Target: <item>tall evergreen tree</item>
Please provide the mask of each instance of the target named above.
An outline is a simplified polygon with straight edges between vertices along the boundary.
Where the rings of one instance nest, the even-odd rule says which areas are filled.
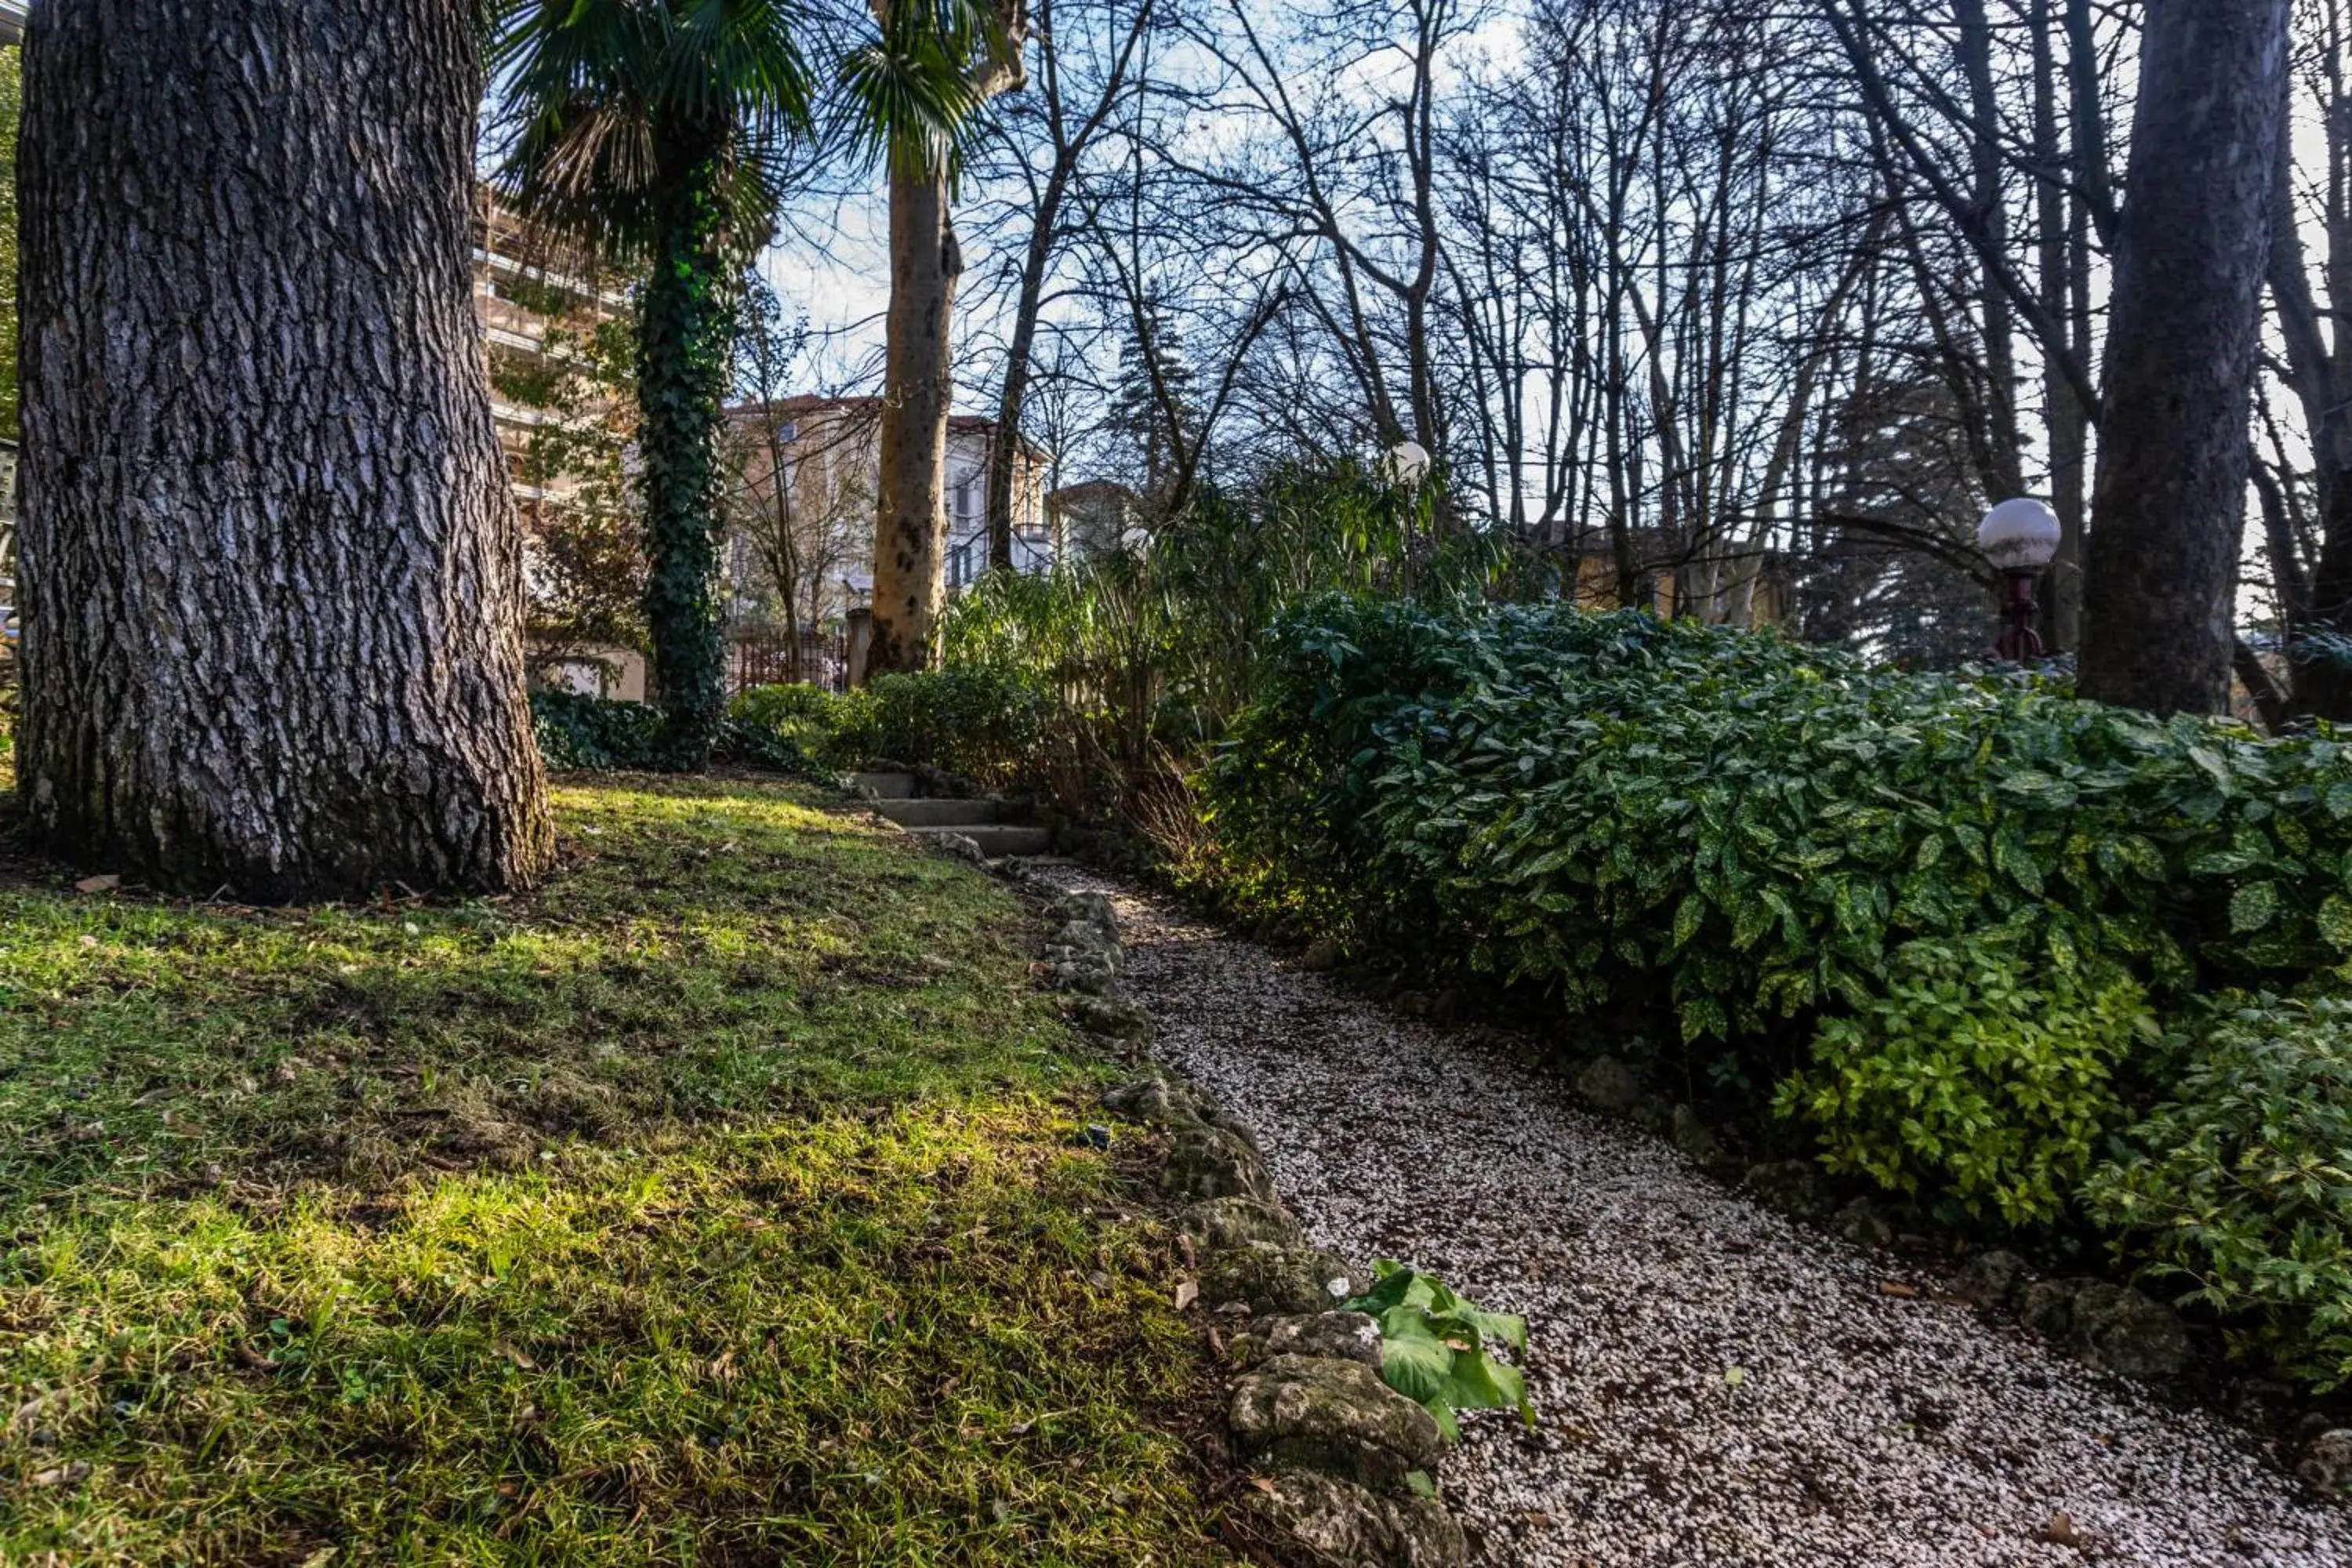
[[[1163,291],[1149,287],[1120,345],[1118,377],[1106,415],[1105,428],[1119,437],[1133,459],[1138,488],[1147,498],[1162,499],[1174,483],[1181,438],[1196,416],[1192,402],[1193,373],[1186,358],[1180,332],[1168,318]]]

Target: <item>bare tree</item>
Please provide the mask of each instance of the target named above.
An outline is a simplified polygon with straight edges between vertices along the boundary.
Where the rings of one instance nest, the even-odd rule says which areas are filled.
[[[1095,152],[1144,55],[1146,40],[1159,19],[1158,0],[1035,0],[1034,21],[1038,59],[1034,104],[1019,104],[1006,121],[1027,226],[997,398],[996,437],[991,448],[985,500],[990,568],[1003,571],[1012,567],[1016,468],[1035,360],[1038,330],[1055,262],[1074,237],[1072,191],[1090,153]]]

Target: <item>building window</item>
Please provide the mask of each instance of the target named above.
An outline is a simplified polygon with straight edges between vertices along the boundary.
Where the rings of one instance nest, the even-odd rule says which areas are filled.
[[[951,585],[961,587],[971,580],[971,545],[967,542],[956,546],[951,554],[949,575]]]

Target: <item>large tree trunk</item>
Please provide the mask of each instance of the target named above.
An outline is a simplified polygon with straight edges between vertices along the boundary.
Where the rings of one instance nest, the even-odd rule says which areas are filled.
[[[2223,710],[2228,703],[2236,571],[2249,450],[2247,424],[2259,330],[2258,292],[2264,277],[2286,57],[2289,0],[2153,0],[2147,16],[2126,197],[2116,247],[2104,423],[2087,554],[2080,689],[2086,697],[2160,712]]]
[[[35,6],[29,30],[21,173],[25,339],[20,789],[35,838],[71,859],[180,888],[278,900],[405,888],[506,889],[532,882],[552,858],[546,791],[523,697],[520,544],[470,303],[468,216],[480,77],[468,0],[73,0]]]
[[[724,630],[717,600],[719,510],[718,451],[731,342],[730,279],[719,245],[725,205],[727,127],[716,123],[669,125],[656,139],[664,151],[656,251],[642,300],[639,327],[640,450],[648,571],[645,597],[655,695],[665,715],[664,752],[668,765],[691,770],[706,764],[724,716]]]
[[[892,288],[887,316],[885,399],[879,434],[879,476],[868,674],[920,669],[929,662],[936,619],[944,595],[945,464],[952,377],[950,331],[962,259],[950,217],[948,184],[945,174],[914,174],[893,167],[889,181]]]

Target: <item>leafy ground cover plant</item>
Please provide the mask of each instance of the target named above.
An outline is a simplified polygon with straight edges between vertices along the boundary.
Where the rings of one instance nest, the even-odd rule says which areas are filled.
[[[1114,1158],[1076,1137],[1097,1070],[1027,979],[1015,903],[984,878],[840,816],[798,785],[636,779],[558,786],[563,874],[526,899],[260,910],[71,890],[63,873],[0,865],[0,1563],[1206,1563],[1230,1561],[1207,1537],[1183,1443],[1156,1418],[1190,1394],[1200,1352],[1165,1295],[1170,1237],[1124,1207]]]
[[[2124,1237],[2128,1256],[2149,1257],[2151,1280],[2235,1323],[2242,1350],[2276,1362],[2281,1369],[2329,1390],[2352,1381],[2352,1003],[2336,996],[2301,1001],[2262,994],[2218,1006],[2203,1026],[2172,1043],[2187,1065],[2165,1101],[2130,1131],[2123,1155],[2103,1166],[2088,1184],[2092,1213]]]
[[[1435,1277],[1400,1262],[1375,1259],[1371,1289],[1343,1303],[1342,1310],[1368,1314],[1381,1324],[1383,1377],[1388,1385],[1427,1407],[1449,1440],[1460,1440],[1459,1411],[1515,1408],[1530,1426],[1535,1419],[1520,1372],[1491,1352],[1489,1342],[1524,1352],[1528,1343],[1526,1321],[1515,1315],[1487,1311],[1464,1300]]]

